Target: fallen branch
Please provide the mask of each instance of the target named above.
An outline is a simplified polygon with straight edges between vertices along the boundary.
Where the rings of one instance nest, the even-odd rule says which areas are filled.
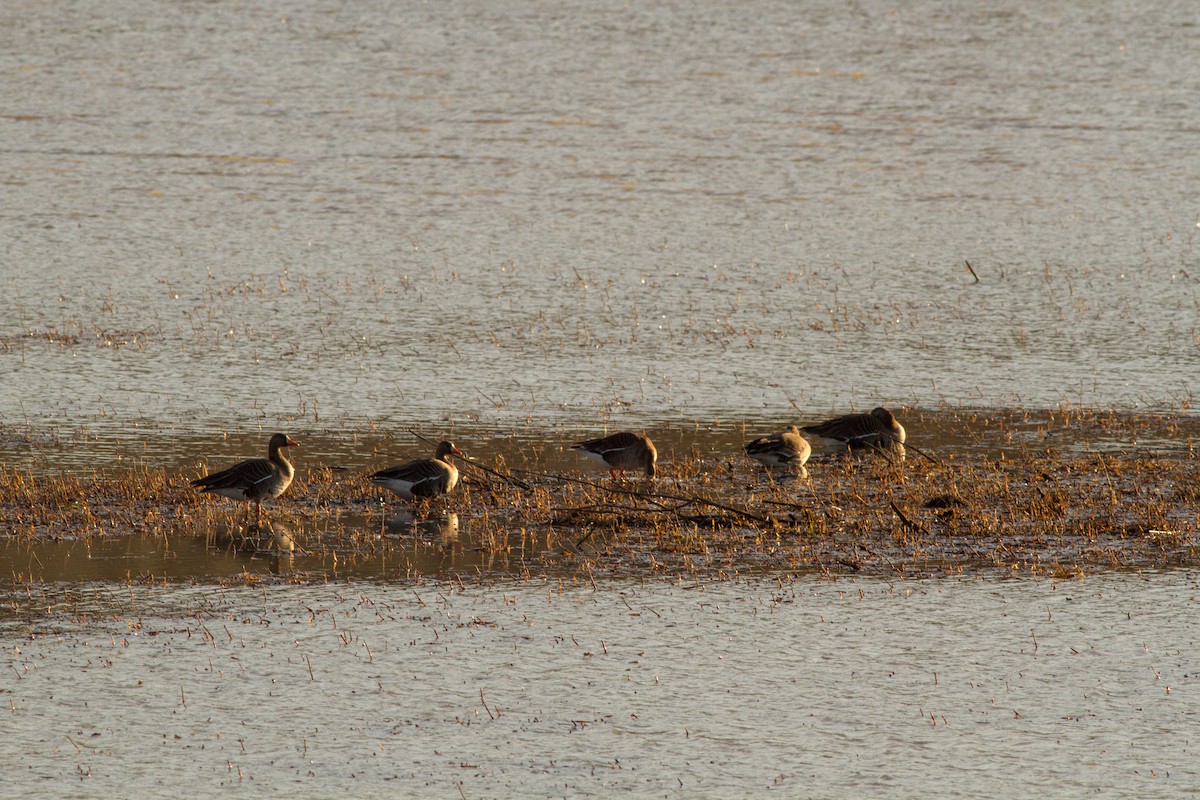
[[[602,490],[618,492],[642,499],[660,506],[665,510],[676,514],[681,506],[674,508],[668,508],[657,499],[678,501],[684,504],[701,504],[717,508],[765,525],[769,525],[771,520],[738,507],[697,496],[684,496],[658,492],[637,492],[626,490],[611,489],[598,484],[590,484]]]

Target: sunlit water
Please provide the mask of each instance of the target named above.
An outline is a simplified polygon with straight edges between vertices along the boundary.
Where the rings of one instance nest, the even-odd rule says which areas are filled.
[[[649,427],[671,453],[730,445],[745,434],[846,409],[1085,405],[1189,412],[1200,373],[1200,271],[1196,247],[1200,58],[1191,3],[997,3],[949,8],[937,3],[445,4],[21,2],[0,10],[0,458],[47,472],[143,463],[172,468],[261,453],[264,434],[283,427],[307,441],[300,463],[363,468],[413,446],[404,429],[470,431],[484,456],[518,443],[558,468],[562,443],[601,426]],[[252,554],[195,542],[56,542],[36,550],[6,543],[15,585],[35,594],[0,622],[8,677],[0,681],[4,797],[234,795],[481,797],[502,796],[1155,796],[1196,793],[1195,580],[1183,574],[1102,576],[1077,583],[860,581],[686,585],[603,582],[594,587],[489,583],[519,572],[428,530],[399,537],[381,565],[309,563],[303,553]],[[904,419],[916,441],[986,453],[1046,435],[1038,424],[950,431],[915,410]],[[347,583],[231,589],[205,583],[300,569]],[[1187,435],[1159,431],[1065,446],[1188,448]],[[485,571],[483,583],[408,584],[409,570]],[[62,559],[58,576],[118,582],[63,586],[40,557]],[[146,571],[168,585],[140,589]]]
[[[0,421],[12,427],[135,437],[147,429],[204,432],[297,426],[471,422],[487,426],[637,424],[718,416],[816,414],[880,404],[1177,407],[1192,400],[1199,371],[1195,131],[1200,127],[1200,54],[1191,4],[998,3],[949,10],[937,3],[571,4],[405,5],[364,3],[14,4],[0,24],[0,172],[6,201],[0,206]]]
[[[1195,578],[1179,573],[1054,582],[817,580],[717,583],[496,584],[364,583],[303,587],[156,589],[133,587],[59,589],[4,613],[1,762],[6,764],[5,797],[156,797],[272,795],[388,797],[636,796],[935,797],[1154,797],[1187,795],[1200,789],[1195,733],[1200,704]]]

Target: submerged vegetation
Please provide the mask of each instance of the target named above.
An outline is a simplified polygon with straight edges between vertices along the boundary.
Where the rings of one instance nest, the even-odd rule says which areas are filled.
[[[21,553],[51,542],[94,541],[124,536],[167,543],[191,536],[213,549],[288,555],[275,571],[292,579],[326,579],[351,566],[375,576],[445,574],[449,577],[484,571],[585,576],[666,572],[714,577],[764,571],[856,572],[918,576],[978,571],[1066,577],[1109,568],[1163,568],[1200,565],[1200,463],[1183,433],[1173,447],[1114,449],[1060,446],[1064,432],[1082,444],[1114,435],[1131,441],[1151,428],[1171,436],[1171,420],[1096,412],[1072,412],[1046,416],[1035,426],[963,413],[952,420],[938,445],[900,462],[885,458],[813,458],[807,470],[767,470],[739,453],[698,438],[665,452],[658,480],[611,481],[597,470],[549,470],[544,452],[510,452],[477,462],[457,458],[464,479],[455,494],[418,504],[400,502],[369,484],[368,472],[302,463],[290,493],[269,506],[269,522],[252,526],[246,505],[199,496],[188,484],[192,471],[140,468],[120,473],[41,475],[11,467],[0,468],[0,529],[8,534],[5,572],[19,582],[60,577]],[[1008,446],[994,449],[951,446],[950,441],[982,429]],[[930,434],[937,415],[919,418],[916,427]]]

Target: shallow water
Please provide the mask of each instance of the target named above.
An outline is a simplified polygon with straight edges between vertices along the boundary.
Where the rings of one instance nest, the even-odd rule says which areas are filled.
[[[298,523],[264,519],[261,525],[225,522],[151,537],[134,535],[43,539],[31,542],[0,536],[0,589],[30,583],[135,582],[143,584],[245,582],[276,579],[299,582],[375,579],[387,580],[429,577],[447,580],[524,577],[535,571],[543,577],[576,574],[577,566],[552,559],[546,564],[541,557],[548,549],[545,538],[557,535],[544,529],[539,534],[515,529],[504,542],[485,542],[473,532],[471,518],[453,511],[416,517],[406,510],[385,509],[379,514],[337,514],[334,532],[324,536],[332,522],[325,515]]]
[[[9,765],[5,794],[15,799],[71,791],[80,796],[174,797],[183,785],[191,796],[259,795],[300,790],[305,797],[354,793],[361,797],[624,796],[728,797],[770,793],[825,797],[1168,796],[1200,790],[1193,732],[1200,705],[1195,657],[1196,580],[1185,573],[1116,574],[1077,582],[796,580],[728,583],[605,582],[597,588],[576,583],[368,583],[250,588],[42,587],[0,609],[5,671],[0,761]]]
[[[412,423],[487,427],[651,425],[683,420],[867,409],[879,403],[1182,408],[1193,404],[1199,351],[1194,139],[1200,71],[1190,4],[1162,1],[1137,6],[1069,2],[1045,9],[1014,1],[948,12],[938,3],[714,4],[627,6],[586,3],[404,6],[364,0],[335,8],[302,1],[259,7],[229,2],[149,6],[136,2],[15,5],[5,11],[0,41],[7,86],[0,103],[0,259],[0,424],[39,434],[135,439],[143,432],[215,433],[297,425],[397,429]]]
[[[1138,414],[1128,413],[957,408],[895,409],[906,430],[910,446],[939,458],[951,455],[1018,458],[1049,449],[1067,453],[1104,452],[1190,457],[1200,439],[1200,417],[1189,412]],[[371,471],[433,454],[432,438],[450,437],[468,457],[490,465],[498,459],[518,471],[600,473],[591,462],[580,458],[571,445],[598,433],[583,419],[568,423],[494,426],[480,423],[444,421],[395,428],[314,425],[311,421],[294,420],[285,428],[301,445],[287,451],[301,478],[325,466],[340,475]],[[264,456],[271,430],[260,420],[243,428],[201,432],[179,431],[177,425],[151,424],[136,429],[103,427],[70,436],[49,435],[24,429],[0,430],[0,462],[40,476],[68,472],[86,476],[98,471],[150,469],[182,470],[192,477],[246,458]],[[822,416],[786,409],[769,415],[739,415],[703,421],[664,420],[636,426],[648,432],[657,447],[663,480],[671,478],[673,462],[709,455],[742,463],[744,442],[798,424],[821,422]],[[912,458],[924,457],[911,448]]]

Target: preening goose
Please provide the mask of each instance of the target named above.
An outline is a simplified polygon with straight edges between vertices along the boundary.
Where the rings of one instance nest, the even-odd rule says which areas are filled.
[[[870,412],[841,416],[816,425],[804,426],[803,432],[822,441],[825,445],[857,454],[874,450],[884,450],[904,459],[906,434],[905,430],[890,411],[882,407],[877,407]]]
[[[767,467],[782,466],[786,465],[800,467],[806,463],[811,453],[811,444],[801,436],[797,427],[793,425],[786,431],[758,438],[744,445],[747,456],[760,462]]]
[[[612,477],[616,479],[618,473],[622,473],[626,470],[642,470],[648,478],[654,478],[657,450],[647,435],[628,432],[619,432],[607,436],[586,441],[572,445],[572,449],[608,468]]]

